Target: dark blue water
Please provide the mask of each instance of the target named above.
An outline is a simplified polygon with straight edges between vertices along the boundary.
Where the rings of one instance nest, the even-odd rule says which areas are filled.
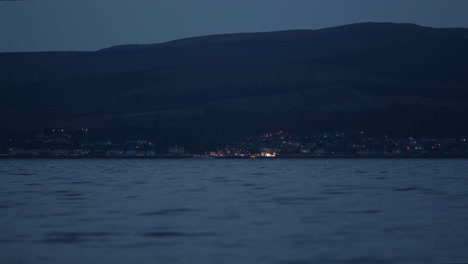
[[[286,160],[195,160],[0,160],[0,263],[279,263],[292,264],[317,263],[468,263],[468,160],[378,160],[374,159]]]

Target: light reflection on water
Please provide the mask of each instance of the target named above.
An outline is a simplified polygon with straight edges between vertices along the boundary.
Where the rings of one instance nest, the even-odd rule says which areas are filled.
[[[14,160],[0,160],[0,263],[290,263],[435,263],[468,262],[468,184],[468,162],[464,160],[326,159],[314,160],[101,160]]]

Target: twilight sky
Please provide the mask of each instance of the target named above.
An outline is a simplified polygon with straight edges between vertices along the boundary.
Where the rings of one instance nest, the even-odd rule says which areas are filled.
[[[78,50],[94,50],[120,44],[134,44],[157,43],[187,37],[203,35],[227,33],[270,31],[293,29],[316,29],[360,22],[402,22],[434,27],[468,27],[468,0],[234,0],[78,0],[28,0],[22,1],[0,0],[0,52],[25,51]]]

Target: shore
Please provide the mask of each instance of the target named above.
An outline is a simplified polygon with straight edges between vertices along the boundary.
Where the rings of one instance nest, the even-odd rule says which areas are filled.
[[[253,156],[208,156],[188,154],[166,154],[147,156],[133,156],[111,155],[81,155],[59,154],[53,155],[49,154],[39,155],[22,155],[0,154],[0,159],[330,159],[334,158],[349,159],[423,159],[427,158],[432,159],[468,158],[468,154],[365,154],[367,155],[361,154],[284,154],[273,157]]]

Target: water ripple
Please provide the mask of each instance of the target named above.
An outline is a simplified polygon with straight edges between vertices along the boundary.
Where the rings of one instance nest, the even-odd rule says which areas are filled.
[[[147,216],[162,215],[173,215],[185,213],[194,211],[195,210],[184,208],[175,208],[173,209],[166,209],[152,212],[148,212],[140,214],[141,215]]]
[[[52,232],[47,235],[45,239],[40,242],[51,244],[71,244],[87,242],[92,241],[101,241],[103,237],[106,237],[110,235],[110,233],[104,232]]]
[[[193,233],[175,232],[150,232],[142,234],[142,236],[147,237],[163,238],[170,237],[200,237],[213,236],[216,234],[212,233]]]

